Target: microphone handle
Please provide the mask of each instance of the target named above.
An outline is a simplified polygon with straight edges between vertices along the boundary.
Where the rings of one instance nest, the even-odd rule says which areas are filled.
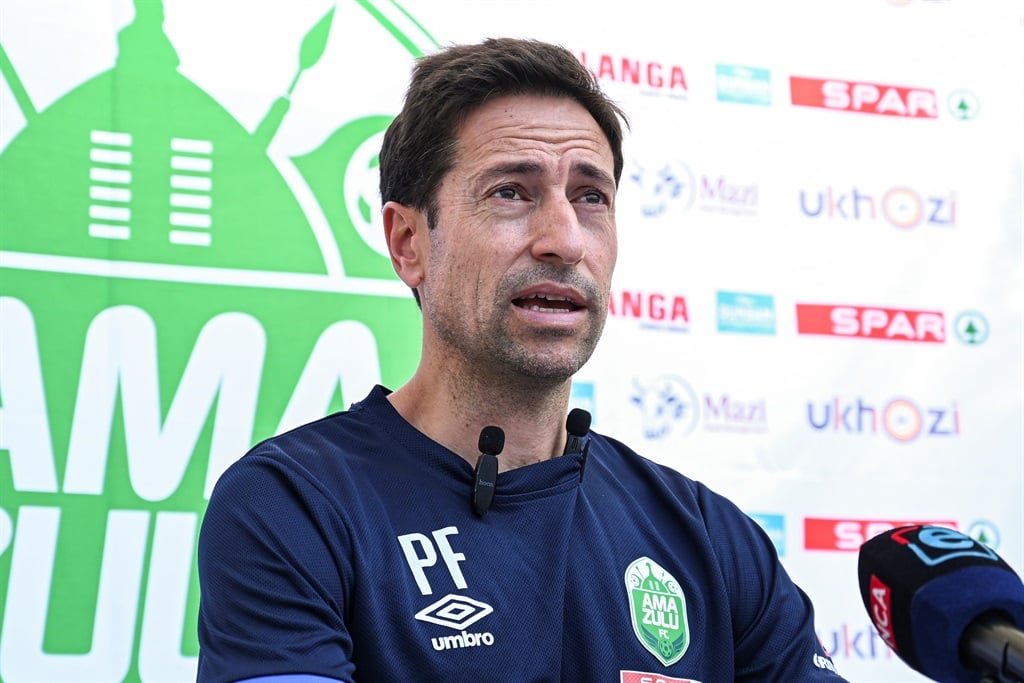
[[[1024,633],[994,615],[988,615],[980,618],[971,623],[965,631],[961,644],[961,656],[974,669],[985,672],[987,676],[996,676],[992,683],[1024,683]]]

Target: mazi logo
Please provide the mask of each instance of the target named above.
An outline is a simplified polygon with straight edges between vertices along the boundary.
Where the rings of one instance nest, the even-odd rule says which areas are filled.
[[[633,159],[625,175],[624,194],[627,202],[635,197],[643,216],[650,218],[669,216],[675,211],[689,210],[697,200],[699,210],[740,216],[755,215],[759,204],[758,183],[739,179],[723,173],[703,172],[698,176],[681,160],[643,161]]]
[[[673,432],[688,434],[693,431],[697,424],[699,413],[699,406],[697,394],[690,385],[681,378],[669,375],[663,375],[647,381],[637,378],[633,380],[634,391],[631,396],[631,402],[640,409],[643,433],[647,439],[661,439]]]
[[[679,584],[669,572],[648,557],[639,557],[628,566],[625,573],[625,582],[630,608],[630,616],[635,635],[641,644],[667,667],[676,662],[682,657],[689,645],[690,637],[685,597]]]
[[[669,160],[661,163],[640,163],[634,160],[627,172],[626,177],[631,188],[638,193],[641,212],[645,217],[659,217],[673,210],[681,211],[689,209],[693,203],[696,192],[696,183],[693,173],[686,164],[678,160]]]

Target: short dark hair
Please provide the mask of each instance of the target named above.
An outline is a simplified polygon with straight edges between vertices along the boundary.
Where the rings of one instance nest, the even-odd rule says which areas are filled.
[[[386,131],[380,154],[380,189],[382,202],[396,201],[426,212],[429,227],[436,225],[437,212],[436,197],[442,179],[452,166],[457,129],[470,113],[494,97],[522,94],[560,96],[575,100],[589,112],[603,132],[612,150],[616,185],[620,178],[623,166],[622,145],[623,133],[620,120],[628,126],[628,120],[622,110],[602,92],[595,76],[565,48],[536,40],[499,38],[468,45],[456,45],[422,58],[415,64],[403,108]]]

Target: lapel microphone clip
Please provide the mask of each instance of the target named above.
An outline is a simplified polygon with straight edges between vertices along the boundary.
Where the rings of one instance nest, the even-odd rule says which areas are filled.
[[[494,499],[498,469],[497,455],[503,450],[505,436],[502,428],[493,425],[484,427],[480,434],[478,445],[481,452],[474,471],[474,482],[472,492],[472,503],[475,513],[479,516],[483,516],[489,509]]]

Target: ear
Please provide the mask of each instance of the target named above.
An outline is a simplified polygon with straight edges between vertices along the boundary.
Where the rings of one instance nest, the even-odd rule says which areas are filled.
[[[426,217],[422,212],[407,205],[390,200],[383,206],[383,221],[386,238],[393,266],[400,279],[408,286],[412,288],[418,287],[424,279],[429,241]]]

